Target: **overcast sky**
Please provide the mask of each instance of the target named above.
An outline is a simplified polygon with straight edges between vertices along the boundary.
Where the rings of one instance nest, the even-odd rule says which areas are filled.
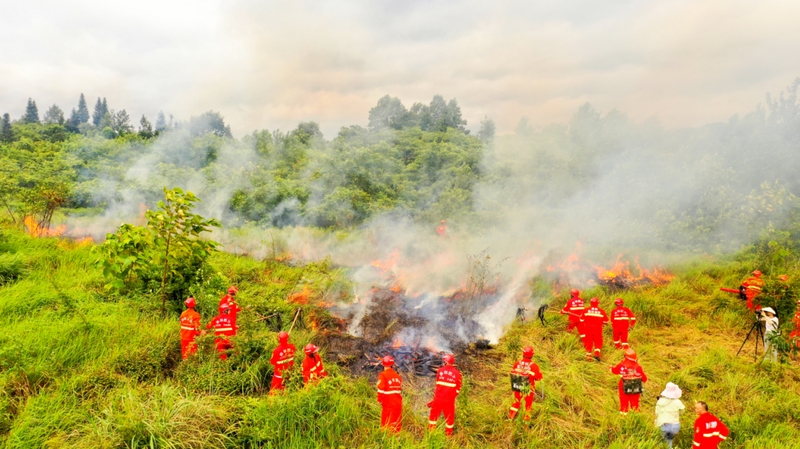
[[[496,120],[500,132],[511,132],[522,116],[535,125],[567,121],[582,103],[589,102],[604,113],[617,108],[638,122],[655,117],[666,127],[694,126],[728,119],[732,114],[750,112],[770,92],[776,95],[800,75],[800,0],[764,0],[652,1],[614,0],[507,1],[401,0],[328,1],[198,0],[138,0],[134,2],[90,0],[30,0],[6,2],[0,10],[0,111],[21,117],[28,97],[35,99],[41,114],[54,102],[68,114],[82,91],[92,107],[98,96],[106,96],[111,109],[126,109],[137,122],[143,113],[153,120],[159,109],[182,120],[210,109],[222,112],[237,137],[256,129],[292,129],[301,121],[316,120],[330,139],[341,126],[367,123],[368,110],[385,94],[399,97],[408,106],[417,101],[428,103],[434,94],[457,99],[471,128],[476,129],[484,115]]]

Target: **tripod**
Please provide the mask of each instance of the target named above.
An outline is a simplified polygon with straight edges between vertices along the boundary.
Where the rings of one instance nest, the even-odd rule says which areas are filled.
[[[754,362],[757,361],[758,353],[758,347],[760,342],[764,351],[766,351],[764,344],[764,324],[758,319],[752,325],[750,330],[747,335],[743,341],[741,346],[736,355],[738,356],[747,342],[754,330],[756,334],[755,337]]]

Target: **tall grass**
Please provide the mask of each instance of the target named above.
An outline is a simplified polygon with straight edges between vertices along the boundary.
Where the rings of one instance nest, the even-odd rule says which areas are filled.
[[[427,406],[433,391],[432,379],[406,379],[403,430],[399,435],[386,434],[378,426],[380,411],[371,379],[350,377],[344,369],[329,365],[331,376],[312,388],[304,388],[295,376],[285,393],[270,397],[267,391],[273,368],[266,362],[275,344],[276,330],[288,328],[297,306],[312,312],[312,306],[286,302],[287,296],[307,286],[317,300],[331,301],[348,290],[347,279],[325,262],[295,268],[270,259],[262,263],[246,257],[218,254],[212,260],[219,285],[198,286],[196,293],[204,323],[214,315],[221,290],[228,282],[240,286],[240,303],[248,309],[242,313],[236,353],[224,363],[214,353],[212,335],[200,338],[201,354],[185,363],[180,361],[176,310],[161,316],[154,297],[144,294],[110,298],[105,292],[92,249],[56,239],[33,239],[20,233],[4,231],[0,235],[0,339],[0,446],[11,448],[67,447],[88,448],[378,448],[664,448],[653,422],[654,400],[668,380],[681,385],[688,410],[696,400],[705,400],[733,432],[724,448],[800,447],[800,378],[796,366],[753,362],[752,353],[734,356],[753,319],[738,300],[718,291],[719,285],[735,286],[747,270],[746,260],[696,260],[678,268],[677,278],[670,285],[613,293],[598,287],[591,292],[609,310],[618,295],[640,316],[630,340],[649,378],[642,399],[642,413],[618,415],[617,381],[607,367],[621,360],[622,352],[609,347],[611,332],[607,329],[602,363],[587,362],[576,336],[563,333],[564,319],[558,316],[546,327],[537,322],[515,323],[497,348],[460,362],[469,367],[457,406],[456,434],[448,440],[441,431],[427,432]],[[532,345],[545,378],[536,386],[539,394],[530,423],[505,419],[512,400],[507,373],[524,345]],[[677,443],[681,448],[691,446],[692,413],[685,413]],[[297,324],[291,340],[300,347],[315,338],[313,330]],[[272,314],[280,320],[258,320]]]

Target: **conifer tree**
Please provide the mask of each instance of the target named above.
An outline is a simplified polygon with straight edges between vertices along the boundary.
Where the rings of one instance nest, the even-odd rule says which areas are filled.
[[[159,111],[155,125],[155,129],[157,133],[159,133],[165,130],[167,126],[166,119],[165,115],[164,115],[163,111]]]
[[[78,109],[75,115],[77,120],[75,125],[77,128],[77,125],[88,122],[90,117],[86,101],[83,93],[80,94]]]
[[[37,105],[30,97],[28,101],[25,114],[23,117],[23,122],[28,123],[40,123]]]
[[[5,142],[11,142],[13,139],[13,135],[11,127],[10,119],[10,115],[6,112],[2,117],[2,121],[0,121],[0,141]]]
[[[140,121],[140,126],[139,135],[144,138],[149,138],[153,137],[153,128],[151,124],[144,114]]]
[[[92,115],[92,121],[95,126],[99,127],[102,121],[106,114],[110,112],[108,108],[107,102],[105,98],[101,100],[98,96],[97,102],[94,108],[94,111]]]

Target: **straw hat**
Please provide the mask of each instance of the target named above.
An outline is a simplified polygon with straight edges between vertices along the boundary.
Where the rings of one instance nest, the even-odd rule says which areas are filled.
[[[665,390],[661,394],[661,396],[666,398],[673,399],[679,399],[682,394],[682,390],[675,384],[671,382],[667,382]]]
[[[762,312],[768,312],[774,315],[776,315],[776,314],[775,310],[770,307],[766,307],[762,309]]]

